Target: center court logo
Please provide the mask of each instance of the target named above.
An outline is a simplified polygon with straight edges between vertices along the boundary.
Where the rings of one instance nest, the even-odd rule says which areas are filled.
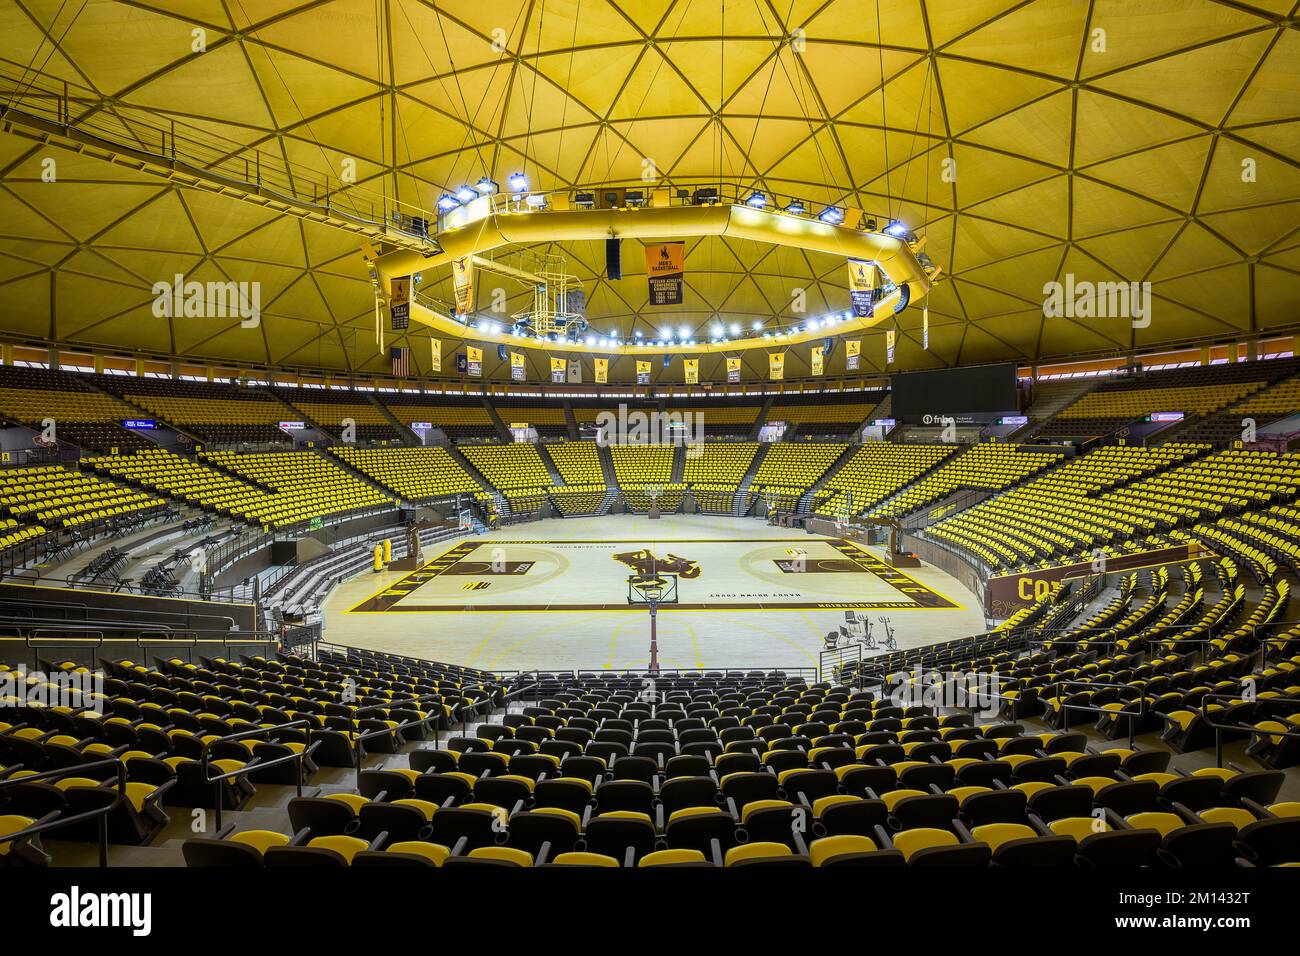
[[[701,570],[696,561],[668,554],[663,558],[657,558],[648,548],[633,552],[615,553],[612,558],[643,575],[652,574],[676,574],[683,578],[694,579],[700,576]]]

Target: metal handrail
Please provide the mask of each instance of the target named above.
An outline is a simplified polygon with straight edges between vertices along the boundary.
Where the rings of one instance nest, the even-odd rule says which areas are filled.
[[[201,776],[204,784],[214,784],[215,826],[220,829],[222,821],[223,797],[220,784],[226,780],[238,778],[254,771],[259,771],[290,762],[297,762],[296,784],[297,796],[302,796],[302,762],[320,745],[318,740],[299,752],[265,761],[255,757],[239,768],[214,777],[208,775],[211,749],[217,744],[255,737],[264,734],[269,734],[280,730],[311,727],[311,722],[304,718],[271,727],[243,731],[207,741],[203,746],[199,759]]]
[[[1261,731],[1251,725],[1236,725],[1219,723],[1210,719],[1207,708],[1209,702],[1218,700],[1241,701],[1240,695],[1224,694],[1209,694],[1202,697],[1199,715],[1206,724],[1215,730],[1215,752],[1216,766],[1223,767],[1223,749],[1222,734],[1224,730],[1248,733],[1254,738],[1261,736],[1277,736],[1285,738],[1300,738],[1300,730],[1292,731]],[[1283,698],[1272,698],[1268,700],[1300,706],[1300,702]]]
[[[1102,707],[1090,705],[1061,703],[1060,709],[1064,711],[1075,711],[1102,714],[1117,717],[1129,717],[1129,749],[1134,749],[1137,723],[1151,712],[1147,702],[1147,694],[1140,693],[1136,700],[1140,709],[1135,713],[1126,709],[1118,710],[1107,710]],[[1132,685],[1126,684],[1075,680],[1053,682],[1060,687],[1073,686],[1116,689],[1133,689]],[[1048,701],[1039,698],[1045,709],[1045,716],[1050,714],[1053,709]]]
[[[364,743],[369,740],[391,735],[414,726],[426,726],[440,715],[429,714],[424,717],[403,722],[392,727],[387,727],[381,730],[378,729],[367,733],[353,735],[352,740],[355,759],[356,785],[359,791],[361,774],[363,769]],[[435,744],[437,739],[435,730]]]
[[[15,778],[11,777],[0,779],[0,790],[12,786],[71,776],[83,775],[87,772],[106,767],[114,767],[117,778],[117,790],[113,801],[109,805],[70,816],[36,823],[29,827],[0,837],[0,844],[8,843],[22,838],[99,817],[99,867],[108,867],[108,818],[127,798],[126,786],[128,782],[125,762],[117,758],[112,758]]]

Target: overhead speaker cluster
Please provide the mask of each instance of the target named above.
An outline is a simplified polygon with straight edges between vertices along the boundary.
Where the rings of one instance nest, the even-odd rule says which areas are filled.
[[[622,278],[621,265],[621,240],[611,237],[606,240],[606,277],[611,280],[618,280]]]

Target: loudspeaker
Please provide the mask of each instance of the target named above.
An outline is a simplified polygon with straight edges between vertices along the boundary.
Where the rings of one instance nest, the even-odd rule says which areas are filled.
[[[829,358],[832,352],[835,340],[831,337],[826,337],[823,341],[823,353],[826,358]]]
[[[615,280],[621,279],[621,240],[611,237],[606,240],[606,275],[608,279]]]
[[[503,344],[499,344],[497,350],[499,359],[504,360],[507,358],[507,347]]]

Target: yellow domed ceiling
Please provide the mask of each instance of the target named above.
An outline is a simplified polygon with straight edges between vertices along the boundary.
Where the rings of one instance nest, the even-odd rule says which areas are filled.
[[[0,103],[24,110],[34,91],[69,84],[73,119],[93,115],[102,128],[131,113],[212,137],[213,151],[328,179],[351,163],[358,190],[432,210],[441,194],[486,175],[500,183],[522,170],[535,190],[641,180],[648,167],[663,181],[722,179],[817,204],[834,202],[905,222],[945,274],[930,298],[930,350],[922,350],[919,308],[901,313],[897,368],[1094,355],[1300,329],[1300,38],[1294,0],[781,0],[760,2],[665,0],[17,0],[0,6]],[[374,340],[374,295],[355,233],[40,142],[17,122],[0,132],[0,335],[12,341],[171,355],[198,361],[384,372],[389,358]],[[683,306],[649,307],[641,251],[624,242],[624,279],[605,280],[603,242],[518,249],[521,264],[537,253],[561,254],[585,286],[591,323],[601,332],[657,334],[664,327],[797,322],[791,299],[803,288],[811,315],[847,307],[843,259],[715,236],[688,241]],[[254,329],[228,319],[155,318],[152,286],[179,273],[194,281],[259,281],[264,320]],[[1066,280],[1152,282],[1152,320],[1043,318],[1044,284]],[[427,368],[428,330],[414,329],[384,344],[410,344],[416,373]],[[883,365],[883,332],[869,333],[866,368]],[[526,287],[504,283],[512,310],[524,306]],[[806,373],[805,356],[791,355],[787,376]],[[134,142],[136,149],[165,152],[166,143]]]

